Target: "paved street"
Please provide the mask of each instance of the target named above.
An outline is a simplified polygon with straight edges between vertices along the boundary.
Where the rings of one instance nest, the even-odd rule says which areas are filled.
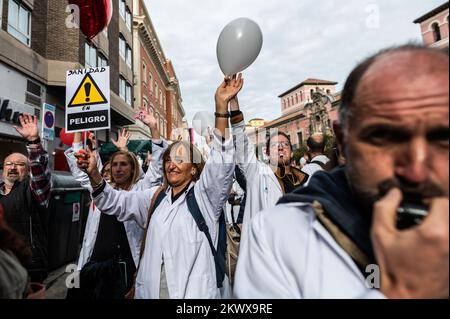
[[[65,284],[66,279],[69,274],[65,272],[67,265],[65,265],[51,272],[50,273],[45,283],[47,286],[46,299],[65,299],[67,291],[66,282]]]

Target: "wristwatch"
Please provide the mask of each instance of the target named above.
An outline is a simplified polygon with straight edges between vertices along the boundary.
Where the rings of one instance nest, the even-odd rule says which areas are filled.
[[[230,113],[229,112],[223,113],[215,112],[214,115],[215,113],[215,117],[224,118],[228,118],[230,117]]]

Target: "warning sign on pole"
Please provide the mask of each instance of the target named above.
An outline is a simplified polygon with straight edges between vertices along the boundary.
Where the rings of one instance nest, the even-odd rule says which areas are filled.
[[[93,68],[77,70],[71,70],[67,71],[66,90],[66,132],[75,132],[93,130],[110,129],[110,76],[109,67]]]

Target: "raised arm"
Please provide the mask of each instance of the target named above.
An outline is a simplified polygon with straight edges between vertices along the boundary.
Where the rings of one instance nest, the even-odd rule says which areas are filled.
[[[152,139],[152,159],[149,164],[147,171],[143,179],[138,182],[135,187],[136,190],[147,189],[156,186],[161,185],[163,180],[163,155],[165,151],[168,147],[167,141],[162,138],[157,127],[157,122],[152,112],[150,112],[144,108],[140,108],[140,111],[136,114],[135,118],[140,120],[147,125],[151,133]]]
[[[229,135],[228,124],[229,115],[228,110],[228,102],[241,90],[243,83],[242,77],[226,78],[218,88],[215,95],[216,112],[215,113],[216,119],[215,124],[216,128],[213,133],[213,141],[210,156],[202,172],[199,180],[195,187],[195,194],[201,211],[208,214],[211,223],[215,223],[218,219],[222,211],[223,206],[228,197],[229,192],[233,181],[234,165],[234,148],[232,139]]]
[[[51,185],[51,174],[48,165],[48,154],[44,149],[41,143],[37,122],[37,118],[28,114],[19,117],[20,126],[13,126],[21,136],[27,140],[28,159],[30,171],[30,186],[34,199],[42,206],[47,206],[50,197]]]
[[[78,181],[82,187],[92,192],[92,190],[88,175],[83,171],[78,168],[77,161],[75,154],[83,148],[82,135],[77,132],[74,137],[74,140],[71,147],[64,152],[71,172],[76,181]],[[100,157],[97,152],[96,158],[97,164],[97,168],[100,172],[102,169],[102,163]],[[95,139],[91,139],[94,150],[96,147],[96,143]]]
[[[250,144],[245,128],[246,128],[243,114],[240,110],[237,95],[230,101],[230,106],[231,122],[233,138],[236,149],[236,163],[244,174],[247,180],[251,181],[258,174],[259,166],[264,165],[264,163],[259,161],[256,156],[255,149],[254,145]]]
[[[213,143],[209,158],[204,167],[199,180],[195,186],[195,196],[198,202],[200,210],[204,213],[208,213],[212,224],[217,221],[222,211],[223,206],[226,201],[233,182],[234,165],[234,148],[231,137],[223,142],[221,137],[216,131],[213,135]]]
[[[121,131],[119,129],[119,132],[118,137],[116,141],[112,139],[111,140],[112,143],[121,151],[128,151],[128,147],[127,146],[131,135],[130,134],[124,127]]]
[[[78,158],[77,162],[79,169],[84,171],[88,175],[93,191],[92,196],[97,207],[103,213],[116,216],[120,221],[131,220],[135,220],[141,227],[145,227],[147,218],[147,215],[151,199],[157,188],[156,187],[142,191],[119,191],[114,189],[107,183],[103,179],[96,165],[96,152],[86,148],[87,155],[87,159]]]

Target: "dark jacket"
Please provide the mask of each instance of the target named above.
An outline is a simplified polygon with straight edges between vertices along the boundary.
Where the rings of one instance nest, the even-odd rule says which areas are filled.
[[[32,194],[29,178],[25,178],[22,182],[16,182],[9,194],[5,196],[1,196],[0,201],[4,208],[5,218],[8,224],[18,233],[23,236],[27,244],[32,249],[32,261],[25,265],[26,268],[29,272],[31,276],[33,272],[47,272],[48,262],[48,211],[46,207],[39,205]]]
[[[329,172],[321,171],[314,174],[306,187],[302,187],[298,188],[293,192],[282,197],[277,204],[296,202],[306,202],[311,203],[316,199],[322,206],[327,216],[360,248],[371,261],[375,261],[373,250],[370,237],[371,219],[371,212],[359,205],[358,200],[349,187],[345,173],[345,167],[339,167]]]

